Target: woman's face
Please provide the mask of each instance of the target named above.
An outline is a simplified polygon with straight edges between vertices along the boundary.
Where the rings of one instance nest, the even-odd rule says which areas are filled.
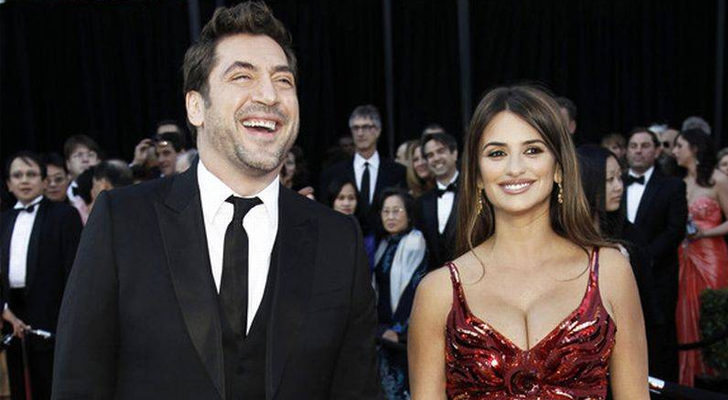
[[[425,159],[422,154],[420,146],[415,146],[413,150],[412,161],[413,167],[417,176],[421,179],[428,179],[430,175],[430,172]]]
[[[503,111],[495,116],[485,129],[479,144],[480,156],[479,163],[480,179],[486,195],[496,211],[501,211],[510,214],[525,214],[539,209],[548,210],[550,197],[557,174],[556,159],[537,130],[511,112]]]
[[[400,164],[404,166],[407,166],[407,147],[408,143],[406,142],[401,144],[399,144],[401,145],[397,148],[395,161]]]
[[[408,225],[408,217],[404,203],[401,197],[397,195],[387,197],[383,204],[381,214],[382,221],[385,231],[390,234],[397,234],[407,229]]]
[[[695,160],[695,152],[690,148],[690,144],[682,136],[678,136],[675,142],[673,149],[673,154],[675,158],[678,165],[682,167],[688,167],[692,161]]]
[[[610,212],[618,210],[620,206],[623,192],[624,189],[621,177],[621,169],[619,163],[614,157],[611,156],[606,159],[606,188],[605,192],[606,196],[605,201],[605,207],[606,211]]]
[[[295,156],[292,152],[288,152],[287,156],[284,162],[285,174],[286,176],[291,177],[295,173],[296,165],[296,161]]]
[[[341,189],[339,193],[335,199],[333,203],[333,209],[337,211],[347,215],[351,215],[355,212],[357,204],[356,192],[354,187],[351,183],[346,183]]]
[[[717,168],[721,171],[726,174],[728,174],[728,155],[724,155],[720,160],[718,160]]]

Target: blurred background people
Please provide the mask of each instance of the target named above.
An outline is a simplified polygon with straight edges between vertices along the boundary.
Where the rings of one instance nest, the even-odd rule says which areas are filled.
[[[703,131],[706,135],[710,135],[712,131],[710,124],[703,118],[699,116],[690,116],[684,120],[680,131],[683,132],[692,129],[697,129]]]
[[[22,338],[26,350],[24,355],[19,339],[14,340],[6,351],[12,399],[17,400],[26,399],[24,370],[27,371],[32,387],[34,399],[50,399],[53,361],[53,342],[25,334],[25,330],[30,327],[55,333],[65,283],[74,260],[82,226],[78,212],[71,206],[62,202],[51,201],[43,196],[46,176],[46,168],[40,157],[32,152],[20,152],[9,158],[4,173],[8,188],[18,201],[13,208],[2,213],[0,220],[0,244],[3,255],[0,259],[0,269],[2,277],[3,293],[7,306],[2,310],[5,332],[13,332],[16,337]]]
[[[728,147],[721,149],[717,154],[717,159],[716,170],[721,172],[728,176]]]
[[[566,124],[567,129],[572,136],[576,134],[577,124],[576,120],[577,118],[577,108],[575,103],[571,99],[562,96],[554,98],[559,106],[559,110]]]
[[[649,371],[651,376],[673,382],[677,381],[678,373],[677,338],[676,334],[675,315],[678,292],[678,248],[685,235],[685,228],[687,220],[687,207],[685,197],[685,184],[680,179],[664,175],[660,169],[655,167],[657,159],[662,149],[656,134],[643,127],[633,129],[628,137],[627,156],[629,169],[623,178],[625,186],[624,197],[627,219],[635,228],[625,232],[625,239],[632,243],[643,245],[652,267],[652,281],[647,288],[660,303],[653,324],[646,324],[649,358]]]
[[[176,165],[175,169],[178,174],[185,172],[193,163],[198,156],[198,151],[195,149],[189,149],[182,153],[177,155]]]
[[[313,195],[314,190],[311,186],[308,164],[304,156],[303,150],[298,146],[294,145],[288,153],[280,173],[280,181],[282,185],[298,192],[306,196]],[[301,190],[306,189],[305,192]]]
[[[360,211],[358,207],[360,197],[353,179],[335,179],[330,182],[325,193],[323,195],[322,200],[331,208],[346,215],[356,217]],[[376,242],[375,239],[375,233],[373,232],[364,235],[363,241],[370,268],[374,267],[374,254]]]
[[[415,199],[419,198],[424,193],[432,189],[435,184],[435,180],[430,171],[426,160],[423,155],[419,140],[412,140],[409,147],[410,161],[407,172],[407,182],[410,192]]]
[[[103,191],[126,186],[133,184],[133,175],[129,166],[122,160],[106,160],[93,167],[92,184],[90,191],[90,197],[91,201],[89,209],[92,209],[97,198]]]
[[[45,189],[44,195],[51,201],[68,202],[67,192],[70,181],[69,177],[63,157],[56,153],[49,153],[45,155],[44,160],[47,170]]]
[[[603,136],[601,140],[601,147],[605,148],[613,153],[618,161],[621,168],[625,170],[627,166],[626,157],[626,140],[622,134],[617,132],[613,132]]]
[[[384,235],[375,252],[374,283],[378,301],[379,336],[387,341],[406,344],[409,319],[416,287],[427,270],[426,242],[421,232],[413,228],[413,213],[414,199],[401,188],[392,188],[382,191],[378,208]],[[407,355],[401,348],[393,348],[384,343],[379,348],[379,364],[383,390],[386,398],[394,400],[409,399]]]
[[[699,321],[700,313],[700,294],[703,290],[728,287],[728,249],[722,236],[728,233],[728,222],[725,217],[728,213],[728,176],[715,173],[716,158],[711,138],[702,130],[695,128],[681,132],[677,137],[673,151],[678,165],[687,171],[685,178],[689,219],[687,229],[688,236],[679,248],[679,291],[676,316],[679,343],[691,343],[700,341]],[[713,374],[703,362],[700,349],[679,352],[680,369],[679,384],[693,386],[696,374]]]
[[[89,168],[99,163],[101,159],[101,151],[99,146],[93,139],[83,134],[71,136],[64,142],[64,154],[66,161],[66,166],[69,173],[71,182],[68,187],[67,192],[67,196],[70,202],[78,211],[84,224],[85,224],[89,214],[87,203],[80,198],[78,194],[78,186],[77,179],[79,175]]]

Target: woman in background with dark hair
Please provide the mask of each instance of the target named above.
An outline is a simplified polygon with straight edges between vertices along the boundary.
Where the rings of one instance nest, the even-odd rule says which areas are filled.
[[[379,202],[379,209],[384,236],[375,252],[374,285],[377,294],[379,326],[378,336],[391,342],[406,343],[410,314],[416,287],[427,270],[426,244],[423,234],[413,227],[413,215],[414,201],[412,196],[400,189],[391,188],[383,190]],[[409,394],[406,352],[401,349],[391,348],[384,344],[379,347],[380,363],[380,372],[384,394],[388,400],[409,399]]]
[[[555,100],[540,89],[524,86],[494,88],[481,100],[472,117],[464,148],[458,210],[458,258],[427,275],[419,285],[413,309],[408,345],[413,399],[467,398],[481,400],[541,398],[606,399],[608,375],[615,399],[648,400],[646,341],[637,288],[629,264],[613,243],[603,240],[596,229],[582,189],[574,147]]]
[[[325,200],[327,205],[336,211],[352,216],[357,217],[358,213],[357,207],[359,195],[353,180],[345,179],[334,179],[329,185],[325,194]],[[367,254],[370,268],[374,267],[374,251],[376,242],[373,233],[363,238],[365,250]]]
[[[679,166],[687,171],[685,178],[689,217],[687,237],[679,249],[679,286],[676,316],[678,339],[679,343],[691,343],[701,340],[698,327],[700,308],[699,294],[706,288],[723,288],[728,286],[728,250],[722,236],[728,233],[728,221],[724,220],[728,212],[728,176],[714,171],[716,160],[711,138],[700,130],[692,129],[680,133],[676,138],[673,153]],[[692,387],[696,374],[711,373],[702,361],[699,349],[679,352],[680,369],[678,383]]]

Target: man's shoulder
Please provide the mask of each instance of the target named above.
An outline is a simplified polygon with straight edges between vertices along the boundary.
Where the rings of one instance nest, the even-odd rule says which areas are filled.
[[[113,189],[107,192],[108,197],[110,202],[116,205],[122,205],[126,207],[137,207],[142,204],[152,204],[150,203],[161,201],[169,191],[176,179],[179,179],[179,174],[174,176],[154,179],[123,187]]]
[[[308,198],[290,189],[281,186],[280,196],[284,197],[286,206],[291,208],[298,214],[325,220],[326,221],[334,221],[343,222],[348,219],[346,216],[314,200]]]
[[[387,171],[394,174],[406,174],[406,168],[402,165],[393,160],[387,159],[382,159],[381,163],[381,167],[382,171]]]
[[[346,159],[336,162],[325,168],[322,172],[323,175],[335,175],[345,171],[349,168],[353,168],[353,156]]]

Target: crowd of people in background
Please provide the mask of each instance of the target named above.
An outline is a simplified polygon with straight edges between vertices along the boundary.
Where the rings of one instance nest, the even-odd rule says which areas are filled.
[[[661,124],[635,128],[625,135],[617,132],[604,133],[599,143],[580,145],[577,149],[579,170],[594,227],[604,239],[615,241],[630,261],[637,283],[646,326],[650,375],[692,386],[696,376],[712,373],[701,359],[700,350],[677,351],[678,343],[699,342],[699,294],[706,288],[728,288],[728,253],[725,240],[728,230],[728,149],[714,150],[710,126],[700,117],[690,117],[679,129]],[[377,108],[371,105],[356,106],[349,119],[350,135],[344,135],[327,154],[319,179],[315,179],[301,147],[292,147],[280,172],[280,184],[357,219],[361,228],[378,303],[380,371],[383,389],[388,399],[409,399],[408,368],[405,347],[416,287],[425,275],[453,259],[458,227],[456,223],[461,181],[460,140],[436,123],[427,124],[420,136],[399,144],[394,161],[377,151],[383,124]],[[95,200],[104,191],[183,173],[198,161],[195,148],[187,143],[185,129],[174,121],[161,121],[152,136],[139,141],[131,161],[104,158],[105,151],[89,136],[77,135],[67,138],[62,152],[39,155],[24,150],[5,160],[4,180],[11,195],[2,198],[2,278],[8,304],[3,313],[4,329],[22,338],[28,326],[54,332],[66,278],[71,268],[81,230],[93,210]],[[52,374],[53,346],[32,336],[27,344],[35,397],[48,399]],[[24,398],[22,355],[17,341],[7,348],[7,365],[13,398]],[[557,98],[569,134],[578,136],[576,106],[566,98]]]

